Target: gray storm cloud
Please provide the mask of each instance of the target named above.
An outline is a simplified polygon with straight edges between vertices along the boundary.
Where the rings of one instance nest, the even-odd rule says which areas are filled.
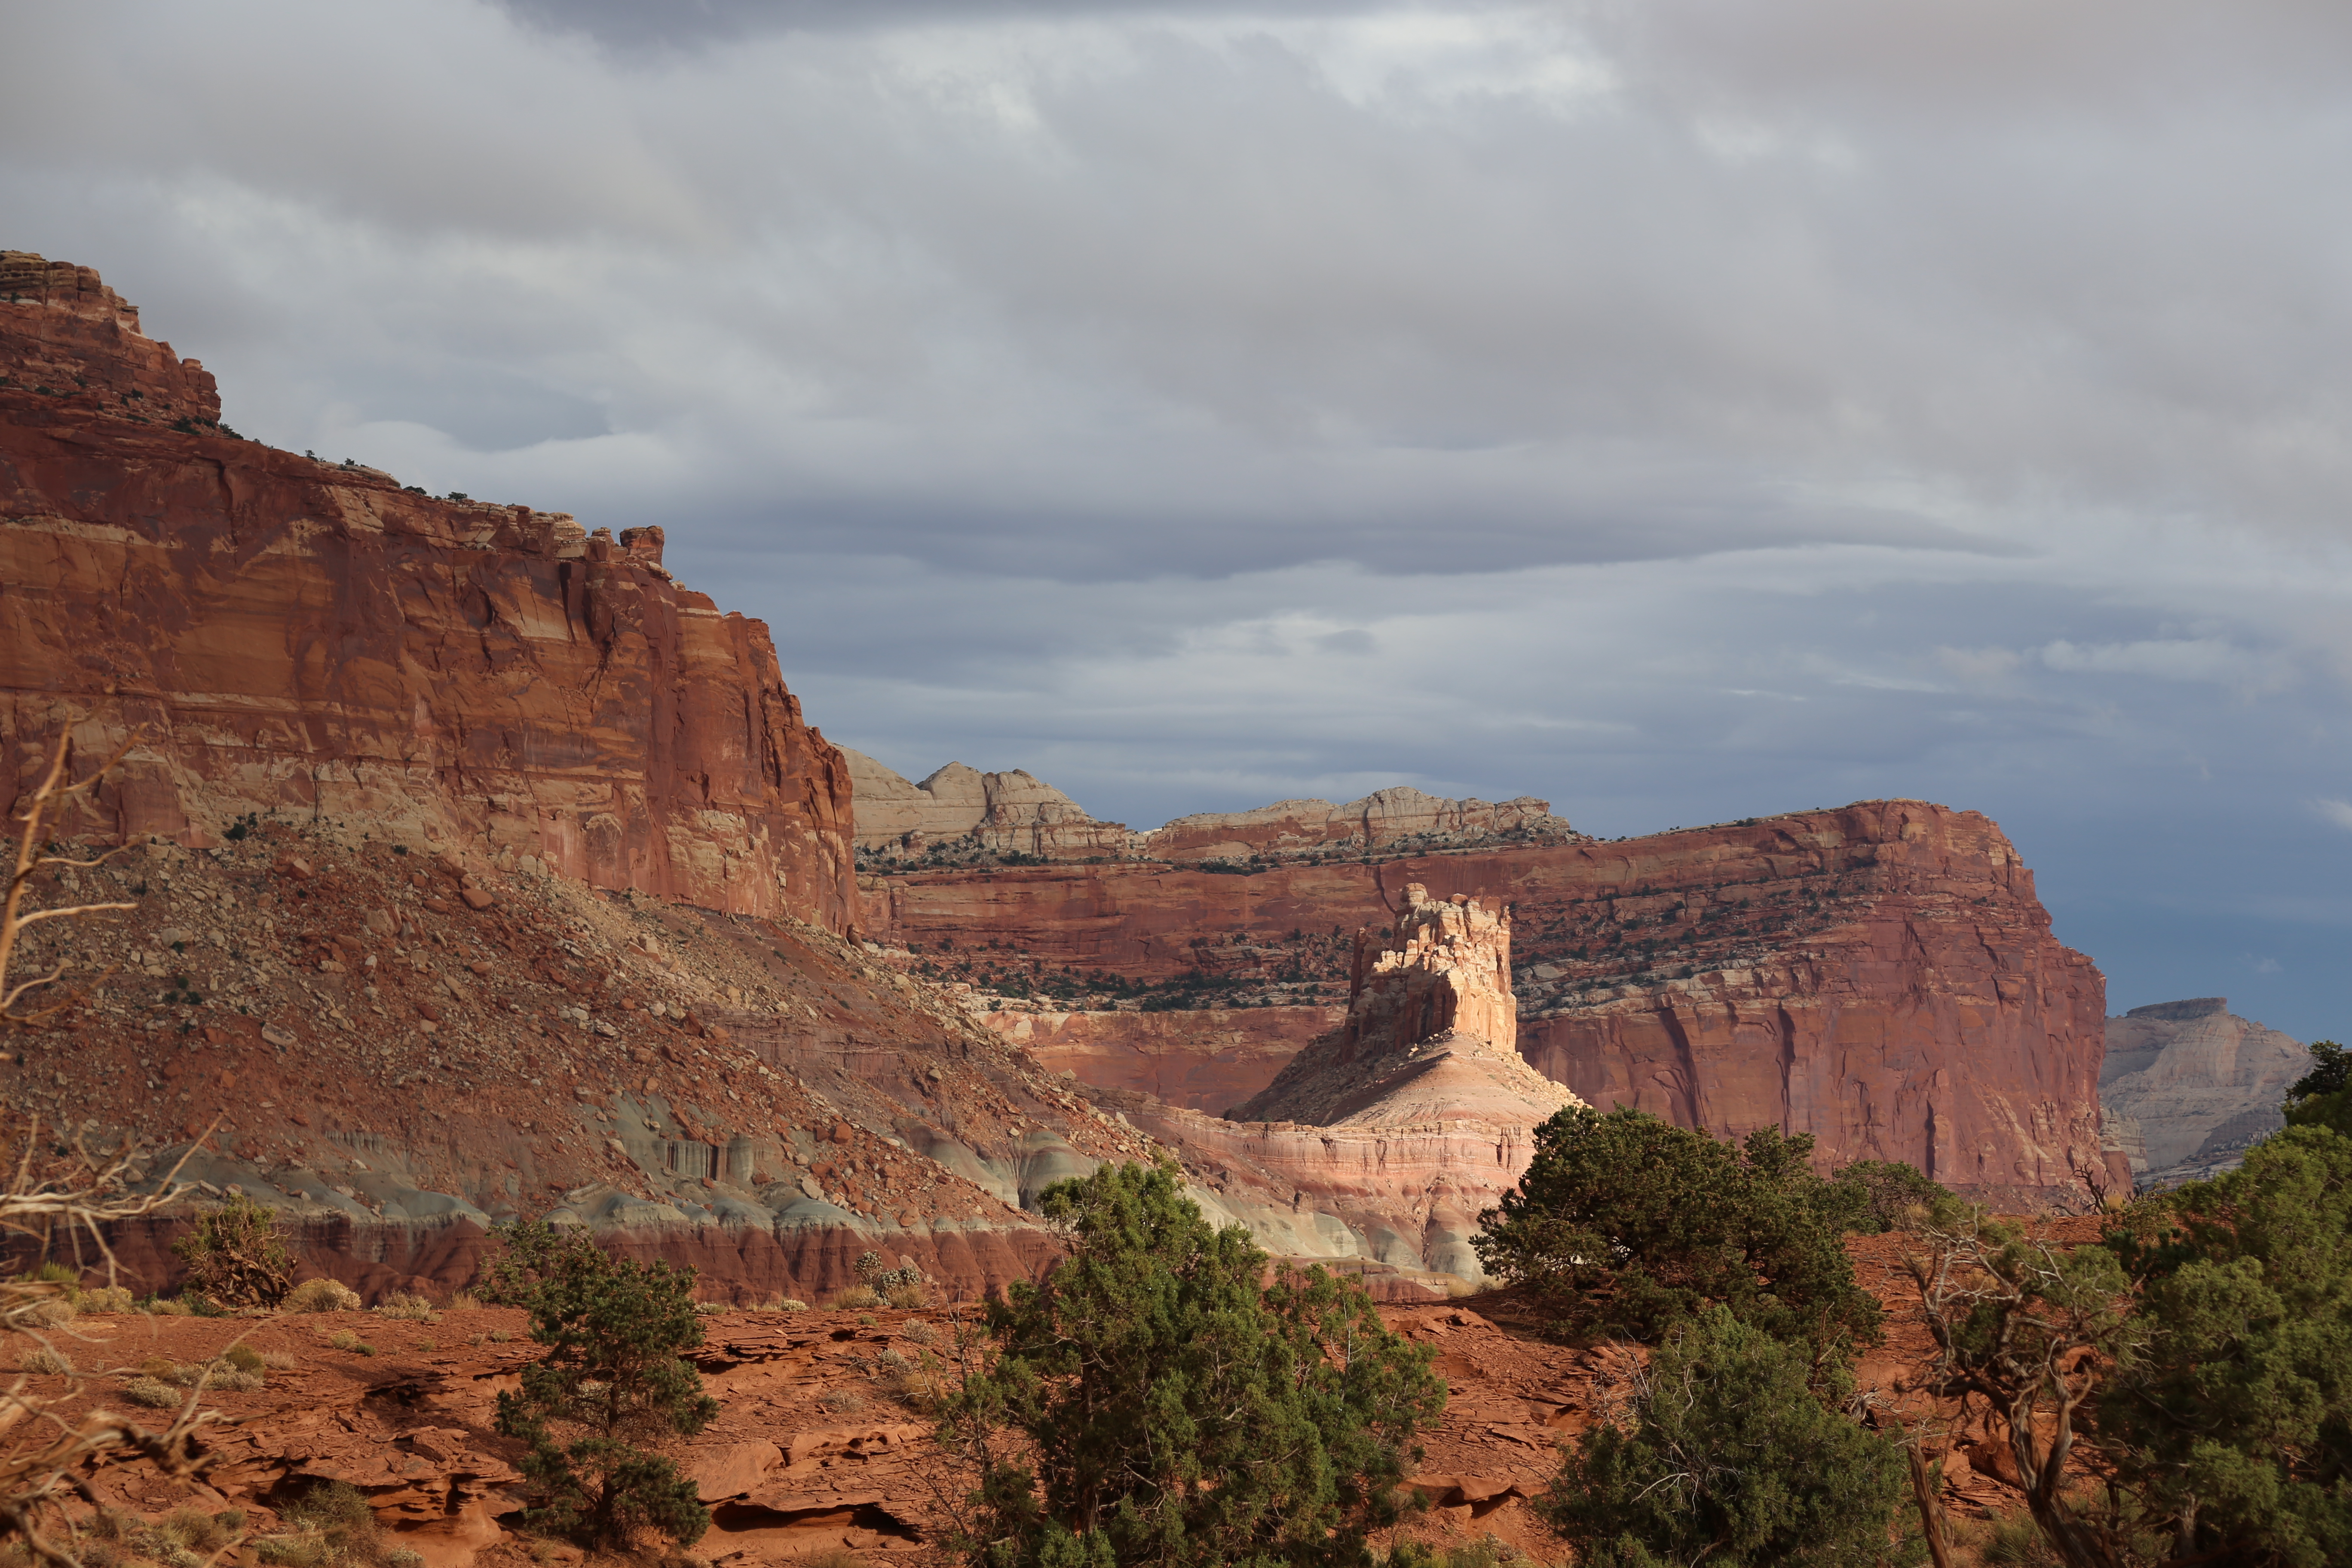
[[[385,465],[414,482],[668,527],[688,580],[773,623],[790,677],[828,732],[901,765],[1024,765],[1129,820],[1406,781],[1451,791],[1549,794],[1570,817],[1612,834],[1893,793],[1988,809],[2019,837],[2063,922],[2139,1001],[2198,992],[2205,956],[2261,952],[2281,1006],[2324,1010],[2307,958],[2339,939],[2351,840],[2319,806],[2347,796],[2347,254],[2352,11],[2324,4],[1886,5],[1853,0],[1524,6],[425,3],[402,6],[96,5],[23,12],[0,58],[0,242],[94,264],[221,376],[238,426],[279,445]]]

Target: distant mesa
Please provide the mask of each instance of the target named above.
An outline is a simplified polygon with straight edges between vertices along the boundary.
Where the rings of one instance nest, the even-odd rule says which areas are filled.
[[[1289,799],[1244,812],[1191,814],[1147,833],[1094,818],[1072,798],[1024,770],[986,773],[952,761],[917,784],[869,756],[844,748],[854,786],[856,844],[878,868],[953,857],[957,851],[1021,855],[1058,861],[1102,858],[1159,860],[1180,864],[1289,860],[1406,848],[1429,849],[1517,842],[1567,843],[1585,838],[1540,799],[1526,795],[1499,803],[1433,796],[1410,786],[1394,786],[1341,805],[1319,799]]]
[[[2099,1090],[2110,1144],[2128,1157],[2136,1177],[2158,1187],[2198,1179],[2238,1165],[2248,1145],[2284,1125],[2280,1108],[2287,1087],[2309,1069],[2310,1060],[2304,1044],[2279,1031],[2230,1014],[2225,997],[2207,997],[2148,1005],[2108,1019]]]
[[[1120,824],[1096,821],[1068,796],[1024,771],[986,773],[953,761],[915,784],[866,754],[843,747],[853,786],[856,846],[861,849],[918,856],[933,847],[964,844],[980,850],[1063,859],[1132,855],[1138,836]]]

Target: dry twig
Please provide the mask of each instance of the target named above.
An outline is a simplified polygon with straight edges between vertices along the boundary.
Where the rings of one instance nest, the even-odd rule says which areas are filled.
[[[120,763],[139,737],[136,733],[79,784],[67,784],[72,727],[62,726],[41,781],[25,799],[15,817],[21,826],[5,900],[0,905],[0,1026],[19,1029],[39,1026],[79,994],[71,992],[36,1012],[19,1013],[16,1008],[28,994],[58,984],[68,967],[61,962],[46,973],[11,984],[16,948],[25,930],[39,922],[131,910],[135,905],[118,901],[59,906],[26,911],[23,906],[32,879],[46,869],[80,870],[96,868],[130,847],[127,843],[89,858],[50,853],[45,836],[58,807],[92,790]]]

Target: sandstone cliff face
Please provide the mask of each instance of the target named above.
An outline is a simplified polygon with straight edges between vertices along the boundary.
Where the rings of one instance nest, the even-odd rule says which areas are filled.
[[[13,304],[0,283],[0,810],[12,802],[58,725],[72,723],[80,750],[102,756],[132,730],[143,739],[105,800],[105,833],[209,845],[247,813],[367,823],[377,835],[513,865],[528,859],[595,885],[677,896],[717,910],[803,918],[843,931],[855,914],[849,771],[784,688],[766,628],[676,584],[661,563],[660,530],[588,538],[567,518],[520,508],[433,500],[370,470],[316,462],[215,432],[210,376],[138,333],[136,316],[87,273],[9,256],[10,269],[50,280]]]
[[[1071,1076],[1084,1084],[1140,1092],[1178,1108],[1221,1115],[1265,1087],[1303,1046],[1345,1020],[1345,1009],[1320,1005],[1280,1008],[1211,1008],[1138,1014],[1118,1012],[996,1011],[981,1014],[982,1022],[1032,1055],[1048,1071]]]
[[[2280,1107],[2289,1086],[2311,1068],[2307,1048],[2291,1037],[2228,1013],[2226,998],[2213,997],[2146,1005],[2106,1021],[2106,1053],[2099,1082],[2101,1099],[2116,1142],[2129,1153],[2134,1173],[2155,1184],[2171,1184],[2236,1166],[2249,1144],[2284,1124]]]
[[[32,307],[9,313],[7,328],[0,331],[0,386],[44,396],[80,396],[127,420],[166,426],[183,422],[216,426],[221,410],[214,379],[196,360],[178,360],[167,343],[149,340],[141,331],[139,310],[105,286],[91,268],[49,261],[26,252],[0,251],[0,301]]]
[[[2104,980],[2085,957],[2058,943],[2015,850],[1986,817],[1919,802],[1887,801],[1611,843],[1589,841],[1269,868],[1251,876],[1211,875],[1162,865],[1067,867],[885,877],[863,884],[863,923],[954,978],[974,943],[993,941],[1045,978],[1108,973],[1166,986],[1205,976],[1221,1000],[1330,1001],[1332,930],[1393,927],[1407,884],[1501,900],[1512,910],[1522,1056],[1593,1105],[1631,1104],[1726,1137],[1768,1124],[1816,1135],[1822,1160],[1902,1159],[1987,1200],[2024,1205],[2084,1196],[2077,1168],[2115,1169],[2102,1151],[2096,1084],[2105,1047]]]

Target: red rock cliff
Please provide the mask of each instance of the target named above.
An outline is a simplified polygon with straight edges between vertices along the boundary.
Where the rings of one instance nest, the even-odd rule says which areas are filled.
[[[1049,979],[1055,968],[1153,980],[1205,974],[1258,984],[1274,1002],[1332,999],[1315,963],[1328,931],[1393,923],[1406,884],[1423,883],[1434,896],[1492,894],[1511,903],[1522,1056],[1594,1105],[1630,1104],[1727,1136],[1767,1124],[1815,1134],[1825,1160],[1905,1159],[1952,1185],[2008,1203],[2081,1194],[2075,1167],[2102,1165],[2096,1084],[2104,1048],[2104,979],[2086,958],[2059,943],[2012,846],[1987,817],[1924,803],[1895,800],[1612,843],[1591,841],[1267,869],[1253,876],[1220,876],[1144,864],[886,876],[866,883],[863,921],[873,932],[929,953],[962,953],[992,941]],[[1113,1012],[1092,1028],[1098,1042],[1122,1016]]]
[[[44,736],[78,721],[78,744],[102,753],[130,726],[146,737],[106,801],[103,831],[208,844],[247,812],[364,822],[374,833],[513,864],[527,857],[599,887],[637,889],[731,912],[802,917],[842,931],[854,915],[850,780],[841,753],[808,725],[782,679],[767,628],[677,585],[662,565],[659,529],[590,538],[562,515],[427,497],[373,470],[315,461],[222,433],[210,375],[140,333],[137,314],[88,271],[9,252],[0,262],[0,647],[1,809],[27,781]]]

